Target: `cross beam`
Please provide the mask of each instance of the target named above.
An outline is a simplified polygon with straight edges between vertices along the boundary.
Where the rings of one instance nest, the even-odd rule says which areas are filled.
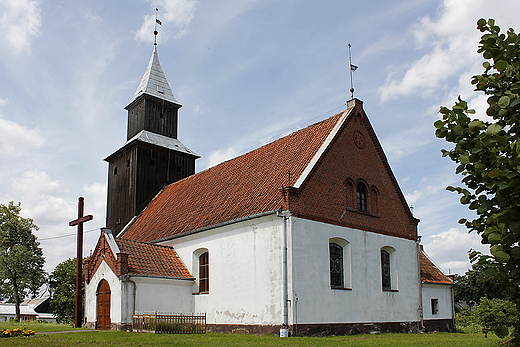
[[[82,261],[83,239],[83,223],[84,223],[93,219],[93,216],[91,215],[84,216],[84,198],[79,196],[78,203],[78,218],[70,222],[69,226],[77,226],[77,262],[76,285],[75,310],[75,327],[78,328],[82,326],[81,312],[82,304],[82,293],[81,286],[83,278],[82,277]]]

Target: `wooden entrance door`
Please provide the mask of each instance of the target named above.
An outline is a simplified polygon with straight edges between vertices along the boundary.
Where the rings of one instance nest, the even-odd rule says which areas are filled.
[[[111,329],[110,308],[110,298],[111,294],[110,287],[107,281],[104,278],[99,284],[97,292],[97,329],[106,330]]]

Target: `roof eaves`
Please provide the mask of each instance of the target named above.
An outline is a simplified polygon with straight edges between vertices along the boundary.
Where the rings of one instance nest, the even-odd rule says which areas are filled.
[[[122,276],[125,278],[134,277],[153,278],[160,278],[173,280],[177,280],[194,281],[195,279],[196,278],[190,277],[191,278],[185,277],[177,277],[169,276],[155,275],[151,275],[135,274],[129,273]]]
[[[260,213],[253,215],[242,217],[235,219],[223,222],[208,226],[174,235],[166,237],[161,239],[151,241],[149,242],[153,244],[170,240],[190,235],[208,230],[244,221],[262,217],[276,213],[281,212],[278,208],[277,210],[273,210]]]

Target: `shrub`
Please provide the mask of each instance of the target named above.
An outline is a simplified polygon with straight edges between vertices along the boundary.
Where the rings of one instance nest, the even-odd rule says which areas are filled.
[[[519,314],[513,302],[507,300],[495,299],[489,299],[485,297],[481,299],[480,303],[476,308],[473,314],[475,318],[475,322],[483,327],[490,328],[496,328],[500,326],[511,327],[518,325],[519,321]]]
[[[468,308],[463,306],[460,310],[460,313],[456,313],[455,318],[457,327],[458,326],[468,326],[476,323],[474,314]]]

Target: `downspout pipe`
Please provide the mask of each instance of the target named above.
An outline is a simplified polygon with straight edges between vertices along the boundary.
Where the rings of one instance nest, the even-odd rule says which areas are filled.
[[[418,276],[419,294],[419,305],[418,309],[419,315],[419,319],[420,323],[419,330],[422,331],[424,330],[424,317],[423,308],[422,287],[421,270],[420,259],[421,247],[420,242],[422,237],[418,236],[416,240],[417,258]]]
[[[132,283],[133,285],[133,297],[132,314],[132,323],[133,321],[133,317],[135,314],[136,296],[136,284],[133,280],[132,281],[128,275],[124,275],[125,280]]]
[[[288,272],[287,255],[288,251],[287,244],[287,224],[288,218],[283,213],[280,209],[277,213],[277,216],[283,218],[283,232],[282,236],[283,250],[283,281],[283,327],[281,328],[288,329],[288,320]]]

